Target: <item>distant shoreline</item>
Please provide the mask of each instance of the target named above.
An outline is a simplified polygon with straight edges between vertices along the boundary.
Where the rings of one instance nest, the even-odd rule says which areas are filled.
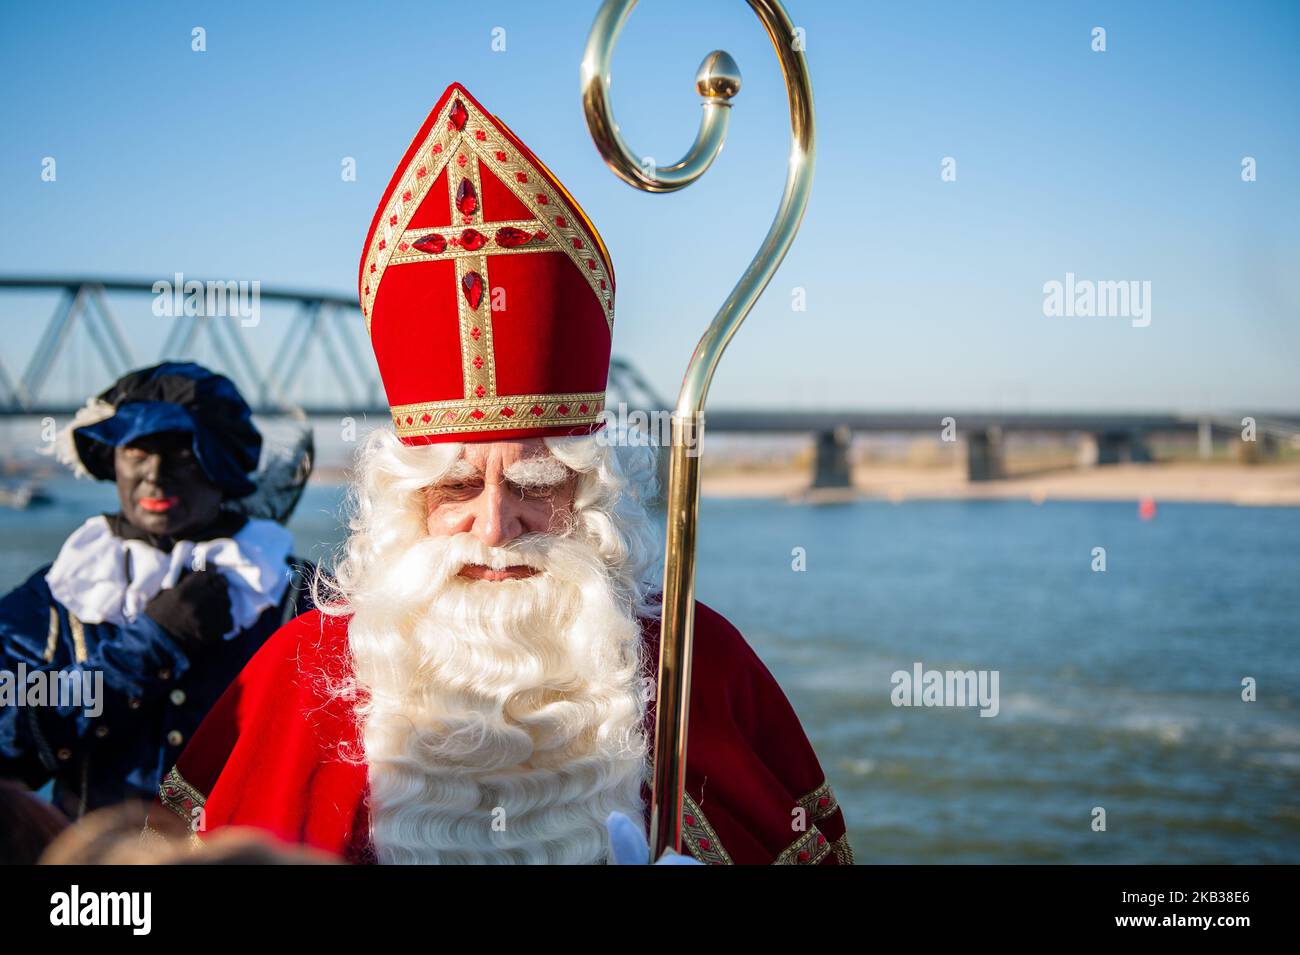
[[[993,500],[1137,502],[1149,497],[1158,502],[1220,503],[1242,506],[1300,507],[1300,460],[1249,465],[1226,462],[1162,462],[1081,468],[1069,467],[1019,474],[992,481],[970,483],[963,467],[876,463],[856,464],[852,472],[853,488],[810,491],[811,468],[781,463],[748,466],[706,461],[702,481],[702,496],[720,499],[775,499],[816,503],[858,500],[914,501],[919,500]],[[7,474],[2,485],[11,488],[27,483],[51,489],[72,476],[50,470],[43,473]],[[343,467],[323,467],[312,476],[311,487],[343,487],[349,476]]]
[[[1124,464],[1085,468],[1070,468],[975,483],[967,482],[964,469],[859,465],[853,469],[853,489],[808,492],[810,481],[808,470],[705,471],[701,495],[719,498],[806,498],[813,502],[851,499],[916,500],[959,500],[1004,499],[1082,501],[1139,501],[1150,496],[1153,500],[1263,506],[1300,507],[1300,463],[1249,465],[1180,463]]]

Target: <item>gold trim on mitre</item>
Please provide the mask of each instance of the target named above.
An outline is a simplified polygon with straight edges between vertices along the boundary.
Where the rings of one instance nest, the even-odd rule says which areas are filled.
[[[604,308],[608,328],[613,329],[613,280],[605,264],[608,258],[604,241],[567,191],[540,161],[529,161],[507,136],[499,134],[505,124],[483,113],[469,97],[453,91],[392,191],[368,243],[361,272],[361,305],[369,333],[373,302],[388,266],[429,260],[410,256],[413,242],[433,232],[443,231],[449,241],[474,224],[450,225],[443,230],[426,228],[408,231],[410,222],[440,174],[464,152],[467,166],[477,157],[536,218],[518,227],[545,234],[545,241],[516,251],[561,251],[575,264]],[[450,123],[450,114],[458,102],[468,115],[460,130]],[[481,192],[479,206],[472,219],[494,232],[508,223],[484,223]],[[493,244],[478,250],[481,254],[497,254],[501,250]],[[457,212],[453,198],[451,206],[453,220]]]
[[[497,396],[480,400],[456,399],[392,406],[393,421],[399,438],[417,437],[526,428],[577,427],[593,424],[600,420],[605,398],[604,392],[587,393]]]

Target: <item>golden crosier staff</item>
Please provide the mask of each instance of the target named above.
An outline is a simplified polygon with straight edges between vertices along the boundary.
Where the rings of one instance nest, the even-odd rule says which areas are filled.
[[[694,575],[704,409],[708,388],[722,353],[780,265],[797,232],[810,193],[815,157],[814,109],[807,64],[791,20],[779,0],[747,0],[766,30],[776,51],[787,88],[792,136],[787,178],[778,212],[758,251],[700,339],[688,365],[672,419],[672,443],[667,503],[667,529],[650,839],[652,863],[668,848],[680,853],[694,621]],[[696,88],[704,98],[701,124],[694,145],[680,161],[667,167],[646,168],[625,143],[614,120],[609,96],[611,55],[620,31],[637,0],[605,0],[592,26],[581,66],[583,105],[590,131],[601,155],[617,176],[632,186],[650,192],[671,192],[685,187],[702,176],[723,147],[733,97],[741,86],[740,70],[730,54],[717,50],[706,56],[696,76]]]

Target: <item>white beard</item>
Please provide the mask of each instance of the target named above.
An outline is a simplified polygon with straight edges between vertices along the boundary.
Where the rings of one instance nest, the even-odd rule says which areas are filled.
[[[369,775],[373,842],[381,863],[595,863],[608,858],[605,820],[612,810],[643,820],[642,786],[649,771],[643,721],[650,682],[643,679],[641,633],[629,600],[621,598],[595,546],[579,536],[528,535],[505,548],[488,548],[469,534],[390,544],[394,554],[369,562],[373,572],[353,596],[349,633]],[[525,563],[545,571],[523,580],[471,581],[456,576],[467,562],[496,568]]]

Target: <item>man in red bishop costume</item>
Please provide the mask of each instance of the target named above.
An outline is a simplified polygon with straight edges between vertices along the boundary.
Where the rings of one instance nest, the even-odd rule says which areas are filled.
[[[373,431],[358,458],[347,549],[331,577],[317,580],[316,607],[272,636],[208,716],[164,782],[151,826],[174,810],[200,838],[226,826],[249,826],[359,863],[595,863],[613,861],[607,819],[620,812],[646,829],[659,635],[654,566],[663,556],[644,502],[655,472],[644,448],[617,448],[600,433],[614,317],[614,271],[601,237],[568,192],[517,136],[458,84],[451,85],[420,128],[387,187],[366,238],[360,271],[360,302],[392,411],[393,427]],[[702,604],[697,606],[682,851],[708,864],[843,864],[853,861],[842,814],[795,714],[771,675],[729,621]]]

